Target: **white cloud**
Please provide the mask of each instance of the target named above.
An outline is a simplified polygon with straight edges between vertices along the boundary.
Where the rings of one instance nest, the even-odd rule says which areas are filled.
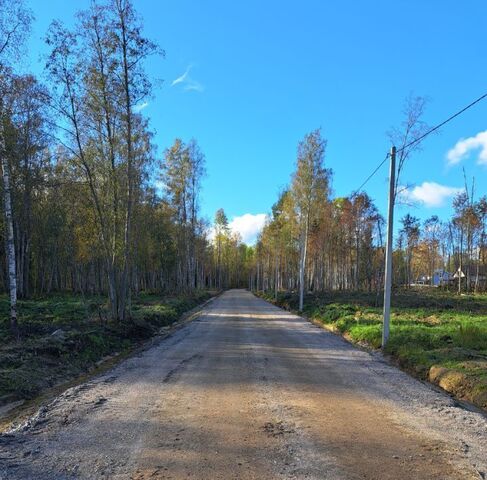
[[[477,135],[464,139],[459,140],[452,149],[449,150],[447,154],[447,159],[448,165],[455,165],[465,158],[474,150],[480,150],[477,162],[479,164],[487,165],[487,130],[478,133]]]
[[[144,109],[149,106],[149,102],[144,102],[141,104],[135,105],[134,110],[138,113]]]
[[[411,189],[405,189],[400,192],[400,197],[407,202],[418,202],[427,207],[439,207],[443,206],[446,200],[463,191],[463,189],[461,188],[445,186],[434,182],[423,182],[422,184]]]
[[[265,213],[253,214],[246,213],[246,214],[239,216],[233,218],[229,225],[232,231],[241,235],[242,241],[248,244],[252,244],[255,243],[257,236],[264,226],[268,216]]]
[[[174,80],[173,81],[170,86],[174,86],[180,83],[181,83],[185,82],[187,77],[188,77],[191,66],[188,66],[185,72],[180,76]]]
[[[232,233],[237,233],[240,235],[242,242],[252,246],[256,241],[258,235],[265,225],[268,218],[267,214],[262,213],[260,214],[250,214],[248,213],[241,216],[236,216],[229,222],[229,226]],[[207,235],[209,240],[213,241],[215,237],[215,230],[212,225],[207,231]]]
[[[204,86],[200,83],[192,79],[184,86],[184,90],[188,91],[192,91],[203,92],[204,90]]]
[[[190,77],[189,73],[192,68],[192,65],[189,65],[184,73],[171,82],[171,86],[173,87],[180,84],[185,91],[193,91],[204,92],[204,86],[199,82]]]

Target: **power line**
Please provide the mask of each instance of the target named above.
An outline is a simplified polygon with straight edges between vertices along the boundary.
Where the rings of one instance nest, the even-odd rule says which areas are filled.
[[[454,119],[487,97],[487,93],[485,93],[469,104],[460,110],[432,128],[420,136],[397,150],[398,153],[401,152],[419,142]],[[361,185],[355,192],[359,192],[378,171],[382,166],[386,162],[390,155],[390,153],[388,153],[383,160],[376,168],[366,179]]]
[[[419,137],[413,140],[396,151],[400,152],[419,142],[429,135],[437,130],[457,117],[469,109],[482,100],[487,97],[487,92],[460,110],[439,124],[429,130]]]
[[[355,190],[355,192],[360,192],[362,189],[368,182],[378,171],[387,160],[389,157],[390,153],[387,153],[387,154],[383,160],[376,168],[367,178],[361,185],[358,189]]]

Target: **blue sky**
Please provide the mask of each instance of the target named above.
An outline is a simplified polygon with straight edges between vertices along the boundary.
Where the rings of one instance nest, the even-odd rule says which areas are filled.
[[[133,0],[144,21],[146,34],[166,50],[166,59],[154,58],[146,65],[150,75],[165,80],[143,111],[151,120],[160,154],[177,136],[186,140],[196,137],[207,158],[207,174],[202,195],[202,213],[212,220],[216,210],[222,206],[248,240],[275,201],[279,190],[287,184],[294,167],[297,142],[310,130],[320,127],[328,142],[326,165],[334,170],[333,185],[334,195],[343,196],[356,189],[382,159],[389,148],[385,131],[401,122],[402,101],[410,92],[430,98],[425,118],[428,123],[436,124],[487,90],[487,62],[485,35],[486,1],[421,0],[332,1],[316,0],[285,1],[171,0]],[[478,197],[487,191],[487,154],[480,155],[487,143],[487,104],[486,100],[444,128],[440,134],[429,138],[406,166],[402,183],[414,186],[409,195],[417,201],[417,207],[398,207],[396,219],[410,211],[421,218],[436,214],[445,219],[451,211],[451,194],[463,185],[463,166],[469,178],[475,176]],[[75,11],[90,4],[84,0],[27,0],[36,18],[30,43],[28,68],[39,74],[42,67],[38,59],[44,48],[42,39],[51,20],[58,17],[71,25]],[[384,214],[386,210],[387,168],[383,167],[365,188]],[[447,154],[462,139],[470,139],[458,146],[448,161]]]

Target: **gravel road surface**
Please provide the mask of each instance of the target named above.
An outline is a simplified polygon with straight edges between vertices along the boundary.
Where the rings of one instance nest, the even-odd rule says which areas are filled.
[[[271,305],[243,290],[231,290],[209,303],[199,317],[107,373],[67,391],[41,410],[26,423],[0,437],[0,479],[212,479],[415,479],[487,479],[487,420],[483,415],[462,409],[446,395],[414,379],[383,361],[380,355],[368,353],[294,315]]]

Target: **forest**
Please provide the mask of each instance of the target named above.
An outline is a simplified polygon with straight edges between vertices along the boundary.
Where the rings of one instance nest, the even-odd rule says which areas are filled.
[[[210,225],[200,216],[200,191],[205,172],[205,157],[196,140],[175,139],[172,147],[158,153],[149,123],[139,111],[139,105],[153,94],[151,82],[143,67],[149,59],[165,57],[163,49],[144,36],[140,20],[131,1],[118,0],[105,3],[93,3],[89,10],[78,12],[75,28],[67,29],[59,20],[52,23],[45,38],[49,53],[44,60],[46,81],[16,71],[16,61],[22,55],[32,16],[20,2],[1,1],[0,62],[1,95],[0,114],[0,147],[2,170],[2,214],[1,290],[10,294],[10,318],[12,335],[18,336],[17,299],[28,299],[64,291],[84,296],[103,295],[108,299],[106,315],[111,321],[122,322],[131,318],[131,298],[142,292],[187,292],[208,288],[219,289],[240,285],[246,278],[241,267],[246,262],[247,248],[229,229],[228,220],[223,210],[216,212],[214,241],[209,240]]]

